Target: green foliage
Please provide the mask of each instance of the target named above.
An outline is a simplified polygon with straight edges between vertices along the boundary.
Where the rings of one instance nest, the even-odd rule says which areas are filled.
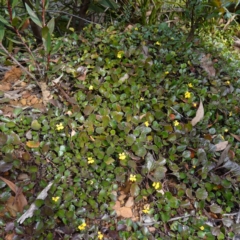
[[[61,57],[57,64],[50,63],[56,80],[60,68],[64,73],[61,80],[73,88],[71,96],[76,100],[74,106],[64,103],[61,109],[49,106],[45,114],[32,110],[28,111],[17,109],[14,113],[14,118],[0,116],[0,142],[3,159],[0,163],[2,172],[11,172],[11,178],[16,179],[16,172],[25,172],[30,180],[20,183],[30,203],[35,202],[38,210],[20,226],[16,225],[16,232],[21,235],[26,227],[34,229],[34,237],[40,239],[51,239],[53,231],[57,226],[63,228],[63,237],[69,239],[74,236],[81,238],[97,239],[97,232],[103,230],[102,226],[107,223],[113,233],[121,238],[144,239],[159,239],[163,237],[159,232],[152,233],[146,226],[150,223],[162,233],[167,225],[170,229],[164,239],[212,239],[213,233],[220,239],[226,238],[230,229],[236,234],[238,230],[234,229],[229,217],[223,218],[226,230],[206,225],[205,211],[209,211],[213,214],[233,213],[239,205],[239,193],[233,190],[239,179],[239,142],[231,134],[240,135],[238,102],[240,91],[239,74],[238,70],[240,63],[236,55],[234,61],[227,57],[230,53],[225,46],[223,56],[219,55],[219,49],[215,49],[211,42],[218,40],[217,35],[214,40],[205,36],[207,46],[187,43],[185,38],[178,29],[169,28],[166,23],[145,27],[136,24],[131,30],[124,31],[113,26],[106,28],[90,25],[79,35],[75,33],[56,39],[52,39],[52,46],[58,46],[58,53]],[[118,221],[112,207],[118,198],[117,194],[122,186],[130,188],[127,193],[135,198],[135,204],[142,217],[142,222],[125,219]],[[201,68],[199,55],[203,51],[211,52],[218,61],[215,65],[218,74],[214,78],[208,77],[205,71]],[[227,154],[216,151],[216,144],[224,142],[222,138],[232,144],[236,156],[230,159]],[[198,100],[202,99],[205,113],[203,120],[195,126],[191,126],[191,121],[196,115]],[[45,201],[36,200],[36,196],[50,181],[54,182]],[[0,181],[0,201],[5,204],[10,195],[10,190]],[[85,81],[79,80],[75,75],[79,66],[83,66],[88,70]],[[146,202],[151,205],[149,214],[142,214],[142,205]],[[188,216],[172,221],[173,217],[179,217],[179,209]],[[6,224],[12,217],[5,214],[2,225]],[[79,231],[77,227],[87,222],[86,230]],[[161,183],[158,190],[152,184],[156,182]],[[39,187],[34,196],[35,182]],[[190,92],[190,98],[185,97],[186,92]],[[131,174],[136,180],[130,181]]]

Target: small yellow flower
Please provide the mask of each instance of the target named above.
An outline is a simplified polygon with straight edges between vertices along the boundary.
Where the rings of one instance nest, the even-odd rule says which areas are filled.
[[[89,90],[93,90],[93,86],[91,84],[89,87]]]
[[[68,29],[73,32],[75,31],[75,29],[71,27]]]
[[[93,164],[94,163],[94,159],[91,157],[89,157],[88,160],[88,164]]]
[[[142,97],[141,96],[140,101],[144,101],[144,98]]]
[[[165,75],[168,75],[169,73],[169,71],[167,71],[166,70]]]
[[[119,159],[121,160],[125,160],[126,159],[126,155],[123,151],[123,153],[119,153]]]
[[[223,131],[228,132],[229,130],[227,128]]]
[[[104,236],[103,235],[99,230],[98,235],[98,239],[102,240]]]
[[[179,124],[179,123],[176,119],[173,124],[175,125],[173,126],[178,126]]]
[[[230,81],[228,81],[224,82],[228,85],[230,85]]]
[[[129,180],[133,182],[137,181],[136,180],[136,175],[130,174]]]
[[[144,126],[148,127],[149,126],[149,122],[147,121],[143,123],[146,125]]]
[[[124,51],[119,51],[117,54],[117,58],[122,58],[122,57],[124,53]]]
[[[150,208],[149,204],[145,204],[147,205],[144,205],[144,209],[142,211],[143,213],[148,214],[150,210]]]
[[[194,170],[196,167],[194,164],[193,166]]]
[[[188,86],[190,88],[192,88],[193,87],[192,83],[189,83]]]
[[[58,201],[60,197],[56,196],[58,197],[52,197],[52,199],[55,203],[56,202]]]
[[[79,230],[85,230],[86,226],[87,226],[85,222],[80,225],[78,227]]]
[[[197,107],[197,103],[193,103],[193,107]]]
[[[191,93],[187,91],[186,93],[185,91],[185,98],[190,98],[191,97]]]
[[[56,128],[58,132],[59,131],[63,129],[64,129],[64,127],[62,123],[58,124],[56,124]]]
[[[153,182],[152,186],[157,190],[161,187],[161,184],[158,182]]]
[[[137,31],[138,31],[138,30],[137,26],[136,28],[133,29]]]
[[[161,44],[158,40],[155,44],[156,45],[161,46]]]
[[[201,228],[199,229],[203,231],[205,229],[204,226],[202,226],[198,228]]]
[[[232,116],[232,112],[229,112],[229,116]]]

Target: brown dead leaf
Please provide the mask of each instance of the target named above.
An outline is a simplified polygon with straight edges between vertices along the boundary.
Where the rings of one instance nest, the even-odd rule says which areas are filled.
[[[48,87],[46,83],[44,82],[39,82],[38,84],[41,89],[42,93],[42,97],[44,106],[46,106],[53,97],[51,93],[48,89]]]
[[[28,204],[26,199],[22,192],[23,191],[19,188],[12,182],[2,177],[0,177],[1,180],[4,181],[15,194],[15,199],[14,197],[15,202],[14,203],[16,206],[17,212],[23,212],[23,208]]]
[[[15,237],[15,233],[9,233],[11,234],[7,234],[5,237],[5,240],[11,240]]]
[[[192,126],[195,126],[198,122],[202,120],[204,116],[204,108],[201,100],[200,99],[200,103],[196,113],[196,115],[192,120],[191,122]]]
[[[26,142],[26,145],[30,148],[38,148],[40,144],[40,142],[33,141],[30,141]]]
[[[240,141],[240,135],[237,135],[230,133],[236,140]]]
[[[125,207],[131,208],[134,204],[134,198],[133,197],[129,197],[125,205]]]
[[[22,71],[21,69],[16,67],[12,67],[9,71],[6,72],[2,81],[7,82],[13,83],[20,79],[21,75],[22,75]]]
[[[11,196],[7,201],[5,205],[5,206],[7,210],[10,214],[12,217],[16,217],[17,216],[17,212],[19,212],[19,211],[16,200],[15,201],[15,197]]]
[[[221,142],[215,145],[216,148],[215,151],[220,151],[224,150],[227,146],[228,145],[228,141],[225,141]]]
[[[121,208],[121,204],[120,201],[116,201],[115,205],[112,207],[114,210],[119,210]]]
[[[0,91],[9,91],[11,88],[11,84],[9,83],[3,83],[5,84],[0,84]]]
[[[127,207],[121,207],[120,209],[120,213],[122,217],[126,218],[130,218],[134,215],[132,213],[132,209]]]
[[[207,55],[203,53],[201,56],[200,65],[207,73],[209,77],[215,77],[216,73],[216,71],[214,67],[213,63],[210,57],[211,57],[210,54],[207,54]]]
[[[120,202],[124,200],[125,199],[127,195],[125,194],[121,194],[118,198],[118,199]]]

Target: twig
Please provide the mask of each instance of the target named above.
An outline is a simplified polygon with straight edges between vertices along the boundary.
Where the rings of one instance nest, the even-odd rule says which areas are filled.
[[[167,221],[170,222],[184,218],[189,218],[187,217],[194,216],[190,214],[188,215],[178,217],[172,218],[169,220]]]

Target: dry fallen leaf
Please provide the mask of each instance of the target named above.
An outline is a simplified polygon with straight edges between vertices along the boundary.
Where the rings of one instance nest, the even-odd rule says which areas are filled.
[[[216,73],[216,71],[214,67],[213,63],[210,57],[210,54],[207,54],[207,55],[203,53],[201,56],[200,62],[200,66],[206,71],[209,77],[215,77]]]
[[[215,151],[220,151],[224,150],[227,146],[228,145],[228,141],[225,141],[221,142],[215,145],[216,148]]]
[[[2,177],[0,177],[0,179],[6,183],[15,194],[14,202],[15,206],[16,204],[17,212],[23,212],[23,208],[28,204],[27,201],[20,188],[19,188],[12,182]]]
[[[125,207],[128,207],[129,208],[133,206],[134,204],[134,198],[133,197],[129,197],[125,205]]]
[[[196,113],[196,115],[192,120],[191,122],[192,126],[195,126],[198,122],[202,120],[204,116],[204,108],[201,100],[200,99],[200,103]]]
[[[33,141],[30,141],[26,142],[26,145],[30,148],[38,148],[40,144],[39,142]]]
[[[120,209],[120,213],[122,217],[126,218],[130,218],[134,215],[132,213],[132,209],[127,207],[121,207]]]
[[[15,197],[11,196],[7,201],[5,205],[5,206],[7,210],[10,214],[12,217],[16,217],[17,216],[17,212],[19,212],[18,208],[17,203],[15,200]]]
[[[236,140],[240,141],[240,135],[237,135],[230,133]]]
[[[15,233],[9,233],[11,234],[7,234],[5,237],[5,240],[10,240],[14,239],[15,235],[16,237]]]

